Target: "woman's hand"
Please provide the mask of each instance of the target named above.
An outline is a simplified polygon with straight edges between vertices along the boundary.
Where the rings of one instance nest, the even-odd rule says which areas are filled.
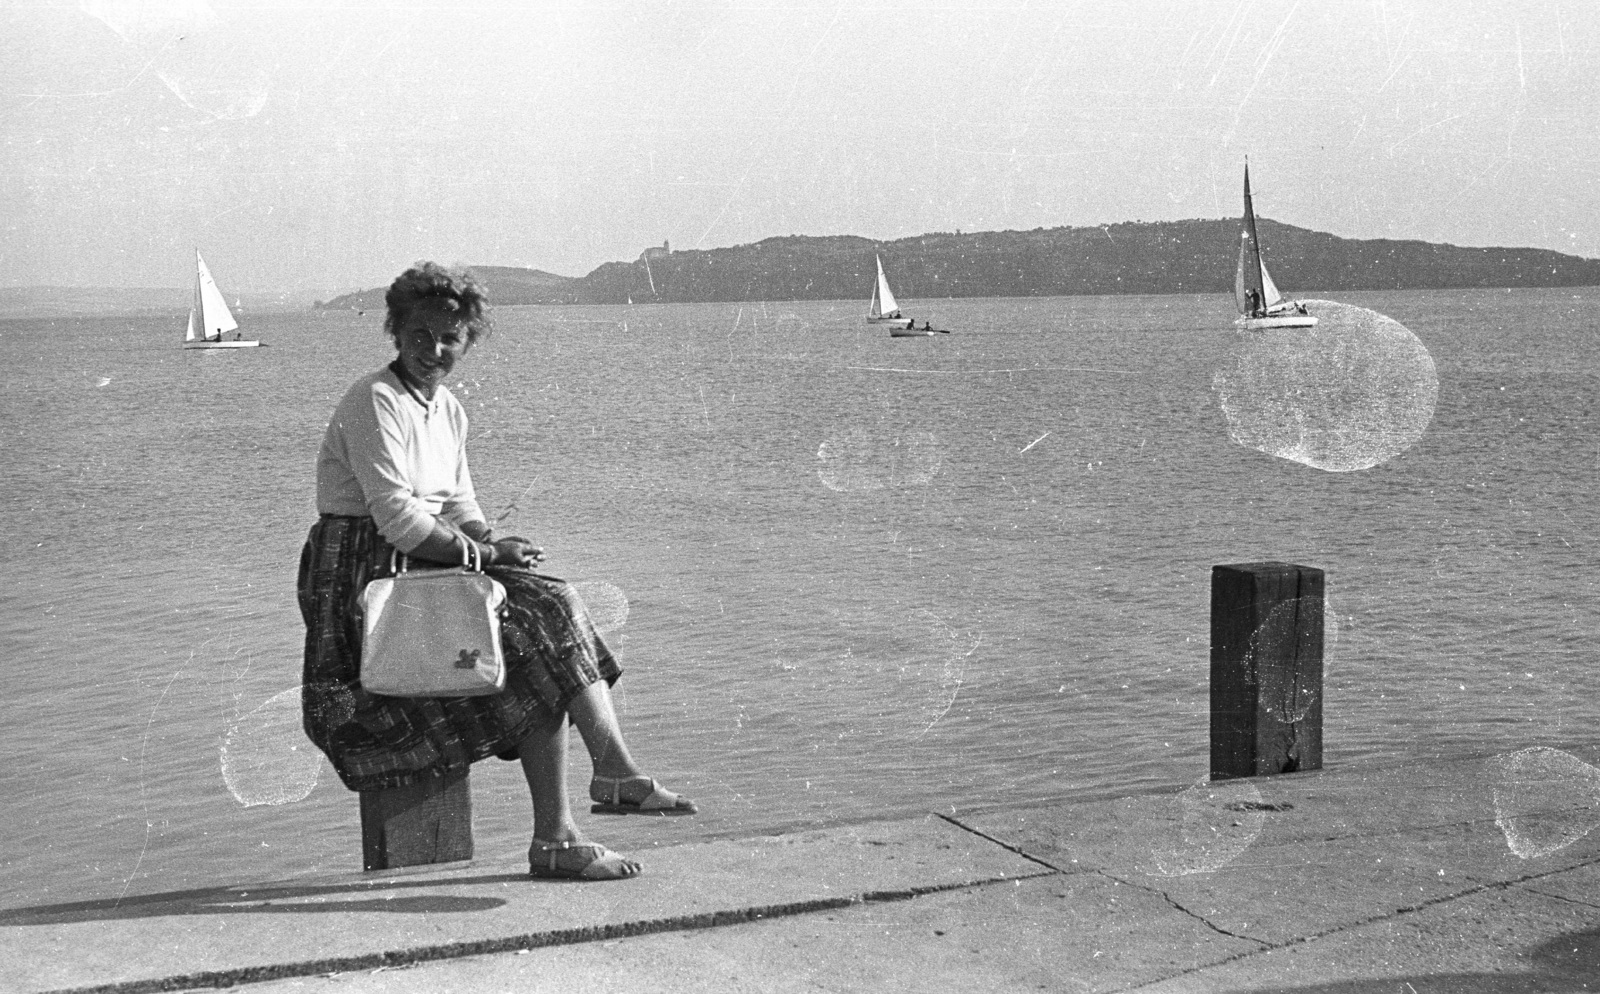
[[[435,524],[435,533],[414,551],[413,555],[436,562],[454,565],[461,562],[463,540],[476,546],[482,566],[533,568],[545,558],[544,550],[527,539],[516,536],[492,538],[489,527],[484,522],[470,521],[458,526],[452,526],[441,521]]]
[[[526,539],[519,537],[507,537],[498,539],[491,543],[493,554],[490,564],[498,566],[511,566],[531,569],[545,558],[544,550]]]

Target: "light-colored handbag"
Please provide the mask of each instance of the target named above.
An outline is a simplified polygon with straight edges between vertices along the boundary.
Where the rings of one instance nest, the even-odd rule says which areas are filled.
[[[371,694],[401,697],[451,697],[494,694],[504,689],[506,677],[499,622],[506,596],[504,586],[482,572],[475,542],[465,541],[461,567],[407,571],[404,556],[395,551],[390,560],[393,576],[368,582],[359,599],[364,618],[364,641],[360,665],[360,685]]]

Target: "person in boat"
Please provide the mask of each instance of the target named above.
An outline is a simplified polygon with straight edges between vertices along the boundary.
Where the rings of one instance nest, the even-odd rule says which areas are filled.
[[[931,325],[931,320],[925,320],[923,330],[930,331],[932,330]]]
[[[1260,305],[1260,296],[1254,288],[1250,288],[1245,291],[1245,296],[1248,316],[1253,317],[1260,317],[1264,315],[1264,310]]]
[[[421,262],[398,277],[387,291],[385,329],[398,353],[392,363],[355,381],[333,412],[316,462],[318,520],[310,530],[299,565],[298,598],[307,632],[302,684],[303,724],[309,739],[327,755],[345,786],[354,791],[403,787],[457,771],[488,756],[521,762],[534,808],[529,872],[535,876],[609,881],[638,875],[641,865],[585,838],[572,818],[566,786],[567,720],[576,725],[593,760],[592,811],[612,813],[693,814],[697,806],[640,772],[622,736],[609,690],[622,671],[571,585],[533,571],[545,552],[527,538],[495,535],[478,505],[466,458],[467,416],[443,381],[491,329],[485,292],[469,273]],[[508,678],[501,694],[458,698],[399,698],[366,694],[359,683],[362,625],[356,603],[368,579],[390,575],[391,549],[430,563],[459,565],[469,544],[507,593],[501,631]]]

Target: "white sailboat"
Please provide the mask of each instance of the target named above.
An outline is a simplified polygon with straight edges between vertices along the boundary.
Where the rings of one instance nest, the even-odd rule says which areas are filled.
[[[223,340],[224,332],[235,331],[239,327],[197,248],[196,253],[197,270],[194,295],[183,344],[184,349],[205,349],[258,347],[261,342],[253,340],[241,340],[237,332],[232,340]]]
[[[1234,323],[1245,330],[1262,330],[1284,328],[1307,328],[1316,326],[1318,319],[1310,315],[1303,304],[1284,299],[1272,280],[1262,259],[1250,189],[1247,161],[1244,176],[1244,213],[1235,284],[1236,305],[1241,316]]]
[[[880,257],[875,255],[877,274],[866,320],[868,324],[882,324],[889,327],[891,336],[898,337],[927,334],[910,330],[912,319],[901,315],[896,301],[886,279]]]

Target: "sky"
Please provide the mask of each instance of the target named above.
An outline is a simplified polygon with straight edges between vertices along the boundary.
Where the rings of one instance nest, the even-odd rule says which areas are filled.
[[[1600,5],[1590,0],[1108,0],[1096,2],[501,2],[142,0],[0,1],[0,286],[187,287],[197,246],[227,292],[285,292],[312,299],[385,284],[414,260],[525,266],[574,277],[668,239],[674,249],[725,247],[788,234],[850,234],[888,240],[932,231],[1021,229],[1238,215],[1246,154],[1259,215],[1341,236],[1538,247],[1600,258]]]

